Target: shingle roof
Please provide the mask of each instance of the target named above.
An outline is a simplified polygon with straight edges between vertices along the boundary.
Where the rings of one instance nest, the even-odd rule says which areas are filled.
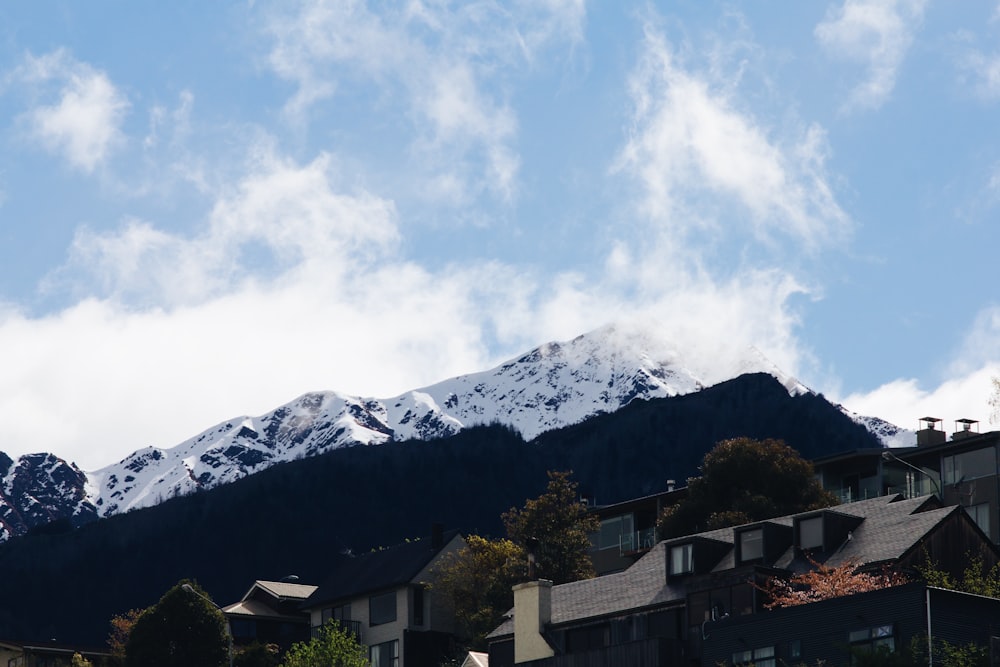
[[[292,599],[299,599],[304,600],[317,590],[317,586],[276,581],[257,580],[253,586],[261,588],[277,598]]]
[[[421,539],[357,556],[339,555],[332,564],[333,574],[303,603],[303,608],[313,608],[326,603],[351,598],[392,588],[411,582],[449,543],[459,535],[457,529],[443,533],[442,547],[433,547],[431,539]]]
[[[551,622],[553,626],[586,619],[617,615],[634,610],[664,606],[683,601],[687,592],[683,583],[667,583],[666,578],[666,554],[670,546],[698,539],[708,539],[733,545],[737,531],[747,526],[770,522],[791,527],[796,518],[818,514],[813,511],[730,528],[719,529],[672,539],[660,543],[625,571],[592,579],[554,586],[551,597]],[[853,532],[850,540],[823,560],[832,566],[853,559],[861,563],[877,563],[900,558],[949,515],[962,511],[958,506],[936,509],[932,496],[904,500],[899,496],[886,496],[829,508],[825,511],[863,519]],[[488,637],[495,638],[513,634],[512,609],[503,622]],[[795,558],[796,550],[790,547],[775,563],[775,567],[788,568]],[[712,571],[719,572],[734,568],[734,549],[730,551]]]

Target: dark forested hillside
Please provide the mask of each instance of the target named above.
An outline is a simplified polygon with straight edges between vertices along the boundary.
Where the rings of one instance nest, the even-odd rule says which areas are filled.
[[[696,474],[701,458],[718,440],[738,436],[782,438],[808,457],[878,444],[874,437],[817,395],[792,396],[770,375],[747,375],[688,396],[634,403],[624,409],[525,443],[518,435],[500,426],[470,429],[446,439],[349,448],[271,468],[238,482],[63,532],[45,531],[0,544],[0,638],[103,643],[112,614],[151,604],[181,577],[195,578],[221,605],[237,600],[256,579],[277,579],[295,573],[304,582],[319,582],[344,550],[361,551],[428,534],[433,521],[468,532],[500,535],[499,513],[544,490],[548,469],[572,469],[581,489],[604,504],[661,490],[669,477],[680,482]]]

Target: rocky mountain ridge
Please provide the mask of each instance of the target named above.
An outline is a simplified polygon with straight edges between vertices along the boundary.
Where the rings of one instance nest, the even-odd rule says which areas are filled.
[[[609,325],[566,342],[551,342],[487,371],[456,377],[388,399],[362,398],[331,391],[308,393],[266,414],[257,417],[245,416],[223,422],[169,449],[143,448],[116,463],[87,473],[50,454],[30,455],[9,464],[0,501],[0,541],[56,519],[69,519],[72,525],[152,505],[167,499],[235,481],[280,463],[313,456],[341,447],[451,436],[469,426],[498,423],[514,428],[528,441],[547,431],[581,422],[595,415],[618,410],[634,400],[693,394],[714,381],[760,371],[775,376],[793,396],[810,390],[782,372],[752,347],[733,355],[727,368],[713,373],[692,370],[680,352],[648,330]]]

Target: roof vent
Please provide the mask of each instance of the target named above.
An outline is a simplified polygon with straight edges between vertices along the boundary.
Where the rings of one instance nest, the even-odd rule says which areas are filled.
[[[921,428],[916,433],[918,446],[929,446],[944,443],[946,440],[946,435],[943,430],[938,429],[938,424],[943,420],[935,417],[924,417],[919,419]]]
[[[952,435],[952,440],[959,440],[979,434],[975,426],[979,421],[966,418],[956,419],[955,431]]]

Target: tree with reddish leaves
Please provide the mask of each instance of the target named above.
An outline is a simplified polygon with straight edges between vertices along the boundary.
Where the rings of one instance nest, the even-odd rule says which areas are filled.
[[[893,587],[907,583],[911,580],[904,575],[887,569],[877,573],[862,571],[857,560],[848,560],[839,565],[829,566],[808,558],[814,569],[804,573],[794,575],[787,579],[779,577],[771,577],[762,585],[755,585],[768,596],[768,601],[763,605],[768,609],[793,606]]]

